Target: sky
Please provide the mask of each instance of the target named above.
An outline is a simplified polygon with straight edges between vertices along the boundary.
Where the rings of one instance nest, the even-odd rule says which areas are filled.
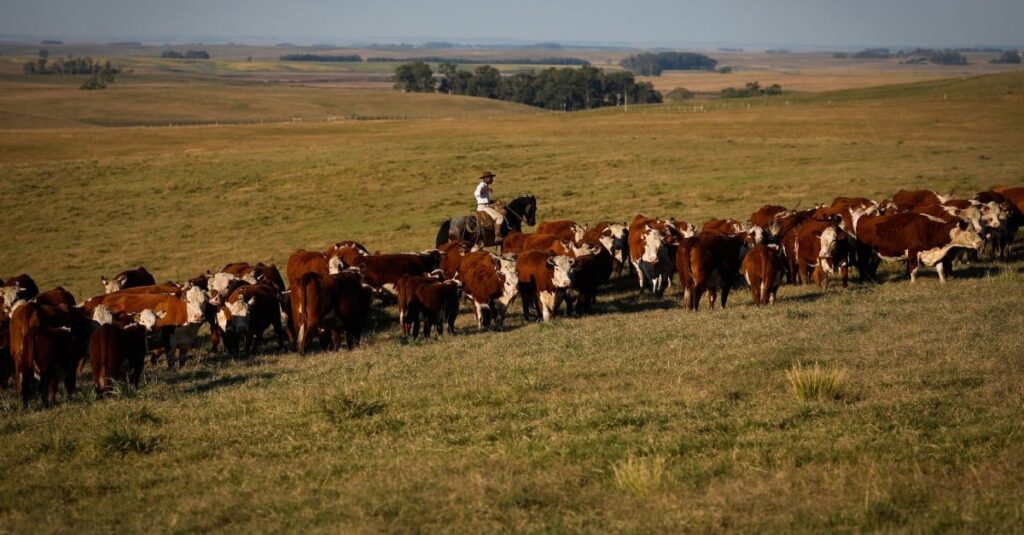
[[[71,37],[141,40],[180,37],[278,41],[286,40],[302,44],[440,39],[463,43],[494,41],[629,44],[676,46],[697,45],[793,45],[810,47],[887,45],[927,46],[1024,45],[1024,0],[651,0],[630,2],[625,0],[369,0],[359,1],[331,0],[0,0],[0,35]]]

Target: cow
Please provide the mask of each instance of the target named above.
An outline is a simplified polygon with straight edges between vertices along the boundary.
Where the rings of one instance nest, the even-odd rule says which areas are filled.
[[[623,268],[633,265],[629,261],[629,235],[628,226],[624,223],[616,223],[608,221],[602,221],[589,229],[584,237],[584,242],[591,243],[600,243],[613,257],[613,269],[616,275],[621,275]]]
[[[711,219],[704,224],[700,230],[701,233],[716,232],[728,235],[735,235],[745,233],[751,229],[751,225],[734,219]]]
[[[354,241],[340,241],[331,245],[325,253],[329,260],[337,258],[337,266],[334,271],[335,273],[345,268],[358,267],[361,263],[363,258],[370,254],[366,247],[359,243]]]
[[[762,228],[771,230],[778,224],[778,220],[791,212],[783,206],[777,205],[764,205],[756,211],[751,214],[750,219],[751,224],[758,226]]]
[[[110,293],[124,289],[134,287],[152,285],[156,283],[154,278],[145,268],[141,266],[135,269],[123,271],[112,278],[108,280],[105,276],[101,276],[101,281],[106,293]]]
[[[201,289],[193,286],[183,290],[177,294],[155,293],[138,293],[139,288],[130,289],[95,297],[86,301],[83,308],[91,312],[98,305],[104,305],[114,312],[125,314],[139,314],[149,308],[158,318],[154,327],[161,332],[163,349],[167,354],[168,367],[173,367],[176,361],[179,366],[184,364],[189,350],[193,347],[197,333],[203,322],[208,321],[208,294]]]
[[[359,267],[362,271],[364,282],[381,295],[389,294],[393,296],[397,295],[397,282],[404,275],[420,275],[431,272],[439,268],[442,256],[441,252],[435,249],[419,253],[380,254],[367,256],[363,258]]]
[[[65,305],[68,307],[76,307],[76,299],[69,291],[59,286],[49,290],[38,294],[32,301],[45,305],[56,306]]]
[[[610,251],[604,247],[598,247],[594,254],[578,256],[570,274],[571,284],[566,295],[567,315],[590,313],[596,301],[599,288],[609,281],[614,268],[614,260]]]
[[[916,282],[916,276],[921,264],[935,267],[941,281],[945,282],[947,275],[952,275],[952,256],[950,252],[957,248],[979,250],[983,244],[981,236],[966,221],[948,222],[927,216],[913,213],[902,213],[891,215],[876,216],[855,214],[854,224],[859,241],[871,250],[879,259],[887,261],[905,261],[907,272],[912,282]],[[873,278],[875,274],[873,270],[869,275]]]
[[[587,225],[582,225],[570,220],[557,220],[559,221],[541,222],[537,227],[536,234],[551,234],[557,236],[562,240],[569,241],[577,245],[581,244],[588,229]]]
[[[58,384],[63,380],[68,397],[75,393],[77,376],[85,357],[92,323],[82,309],[65,306],[52,306],[29,301],[14,309],[10,319],[11,357],[13,362],[15,382],[20,390],[23,404],[27,407],[34,393],[38,381],[44,406],[48,406],[55,400]]]
[[[696,311],[705,291],[709,292],[710,306],[714,308],[719,291],[721,291],[721,307],[726,307],[729,292],[740,268],[741,249],[744,245],[744,236],[732,236],[715,232],[702,232],[693,237],[683,239],[677,248],[675,264],[679,274],[684,306],[690,310]]]
[[[817,286],[828,285],[828,273],[840,271],[843,288],[848,286],[849,253],[852,247],[845,231],[841,229],[839,223],[840,219],[837,217],[829,220],[807,219],[795,229],[793,240],[785,243],[784,254],[796,265],[797,282],[804,285],[812,281],[807,272],[808,266],[813,266],[813,281]]]
[[[461,283],[455,280],[442,281],[438,276],[415,276],[405,275],[398,282],[399,313],[403,331],[403,336],[408,337],[411,331],[413,339],[418,338],[421,320],[424,324],[424,335],[429,338],[433,327],[437,327],[438,336],[443,334],[446,322],[451,335],[455,335],[454,324],[457,316]]]
[[[507,309],[518,293],[518,282],[517,261],[506,259],[484,251],[479,251],[465,255],[459,277],[463,285],[463,292],[469,296],[473,302],[475,317],[480,330],[491,328],[498,330],[502,328]]]
[[[10,317],[2,311],[0,311],[0,389],[6,389],[10,380],[14,373],[14,364],[11,356],[10,325]]]
[[[1002,191],[990,191],[980,192],[971,199],[986,206],[998,206],[1005,224],[1001,225],[1000,230],[990,233],[990,239],[993,251],[993,255],[999,258],[1008,258],[1012,251],[1013,240],[1020,227],[1024,225],[1024,209],[1019,206],[1020,193],[1024,188],[1002,188]],[[1006,191],[1009,195],[1002,193]]]
[[[529,251],[517,257],[517,270],[518,288],[523,305],[524,320],[529,321],[531,307],[537,311],[539,318],[546,322],[550,321],[563,298],[565,292],[571,285],[570,272],[576,260],[569,257],[543,251]]]
[[[38,287],[34,280],[27,274],[22,274],[6,280],[0,288],[0,301],[3,305],[3,311],[9,315],[16,302],[30,300],[39,294]]]
[[[741,265],[741,271],[752,293],[754,306],[758,306],[776,303],[778,289],[785,275],[784,255],[781,246],[777,244],[761,244],[750,249],[745,256]]]
[[[243,281],[250,284],[264,283],[276,288],[280,291],[285,291],[285,285],[280,273],[275,264],[265,264],[261,262],[252,265],[246,262],[237,262],[225,265],[217,273],[209,275],[207,287],[212,298],[214,290],[224,298],[234,289],[229,286],[232,281]]]
[[[157,318],[152,311],[145,311],[134,319],[123,316],[115,317],[111,311],[101,304],[94,310],[93,320],[99,324],[91,336],[89,346],[89,357],[95,389],[101,395],[112,391],[111,381],[115,380],[123,382],[130,380],[133,387],[138,387],[148,351],[146,317]],[[130,371],[130,376],[124,370],[126,364]]]
[[[293,317],[298,326],[297,333],[297,344],[299,353],[305,355],[312,336],[330,334],[331,348],[336,351],[340,348],[342,334],[344,334],[346,349],[351,350],[358,346],[369,314],[373,295],[373,289],[364,284],[360,273],[351,271],[343,271],[337,274],[325,275],[318,273],[306,273],[292,289]]]
[[[893,195],[892,202],[899,206],[914,208],[935,204],[941,204],[950,198],[940,195],[933,191],[929,190],[904,190],[902,189]]]
[[[641,292],[648,288],[653,295],[660,297],[670,285],[674,268],[671,248],[678,236],[675,226],[665,221],[638,215],[631,224],[629,230],[629,246],[630,260],[636,271]]]
[[[284,339],[285,330],[283,326],[289,323],[285,310],[288,306],[282,301],[280,292],[272,284],[245,284],[235,289],[223,303],[217,307],[215,321],[217,329],[224,338],[226,348],[234,357],[239,354],[239,342],[243,342],[245,355],[251,355],[254,348],[261,344],[264,331],[269,327],[273,327],[280,351],[285,347]]]
[[[325,275],[329,274],[327,255],[318,251],[311,251],[299,249],[291,254],[286,266],[286,273],[288,280],[289,287],[294,287],[306,273],[317,273]]]
[[[467,253],[473,249],[473,243],[457,240],[452,240],[438,247],[441,254],[441,260],[439,268],[442,271],[444,278],[449,280],[457,278],[463,259]]]

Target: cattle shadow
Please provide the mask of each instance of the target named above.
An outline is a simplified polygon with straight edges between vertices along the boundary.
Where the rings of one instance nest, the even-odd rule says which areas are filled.
[[[204,381],[186,388],[185,392],[189,394],[199,394],[215,390],[220,388],[239,385],[255,380],[259,381],[272,379],[278,375],[277,373],[264,372],[262,373],[223,376]]]

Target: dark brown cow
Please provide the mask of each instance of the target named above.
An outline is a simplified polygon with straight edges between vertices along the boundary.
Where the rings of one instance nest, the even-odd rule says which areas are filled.
[[[683,292],[683,301],[685,308],[696,311],[705,291],[709,292],[710,306],[714,308],[719,291],[721,291],[721,307],[726,307],[729,292],[740,267],[741,248],[745,245],[743,237],[737,236],[730,236],[720,233],[709,232],[683,239],[679,244],[676,254],[676,264]]]
[[[128,382],[129,376],[125,369],[126,364],[130,372],[130,380],[133,387],[138,388],[148,350],[147,343],[147,332],[144,326],[136,324],[123,324],[119,322],[101,325],[90,337],[89,356],[96,391],[101,394],[109,393],[112,389],[112,381]]]
[[[590,313],[596,301],[599,288],[609,281],[614,267],[614,262],[611,254],[605,247],[598,247],[597,253],[583,256],[578,256],[570,274],[571,284],[566,297],[567,312],[569,315]]]
[[[117,274],[111,280],[101,275],[101,282],[107,294],[124,289],[142,286],[152,285],[156,284],[154,277],[142,266],[132,270],[127,270]]]
[[[337,351],[341,344],[341,335],[345,334],[345,346],[350,350],[359,345],[360,341],[370,309],[373,294],[372,289],[365,285],[360,274],[355,272],[344,271],[338,274],[328,275],[309,273],[303,275],[298,284],[292,288],[293,315],[298,326],[297,335],[297,342],[299,354],[305,354],[311,337],[319,335],[329,334],[332,348]]]
[[[14,373],[14,363],[11,355],[10,338],[10,318],[2,311],[0,311],[0,389],[6,389],[10,380]]]
[[[829,273],[839,271],[843,287],[847,287],[850,244],[846,233],[839,227],[838,218],[830,220],[807,219],[795,229],[793,240],[784,243],[786,257],[792,259],[792,264],[796,264],[797,282],[801,284],[809,284],[812,279],[806,270],[813,265],[813,281],[817,286],[827,285]]]
[[[587,243],[598,243],[611,253],[613,260],[613,270],[617,275],[621,275],[623,268],[633,265],[629,260],[629,235],[628,226],[624,223],[616,223],[608,221],[598,223],[587,231],[583,241]]]
[[[732,236],[747,232],[751,226],[747,224],[734,219],[711,219],[704,224],[700,231],[702,233],[715,232]]]
[[[931,190],[901,190],[893,195],[892,201],[897,205],[915,207],[919,207],[934,204],[941,204],[949,198],[942,196]]]
[[[546,322],[552,318],[566,291],[571,285],[570,272],[575,262],[573,258],[544,251],[528,251],[517,257],[518,290],[522,299],[524,320],[529,321],[531,307],[537,311],[539,317]]]
[[[880,259],[888,261],[905,261],[907,270],[912,282],[916,280],[916,275],[921,263],[935,267],[943,283],[947,274],[952,275],[952,256],[950,252],[956,248],[979,250],[984,243],[979,234],[966,222],[945,222],[919,214],[909,213],[877,216],[863,216],[854,222],[858,240],[873,251]],[[873,278],[875,273],[868,274]]]
[[[482,330],[492,327],[499,331],[502,327],[507,308],[518,293],[518,276],[516,268],[517,262],[493,255],[484,251],[468,254],[464,257],[459,277],[463,285],[463,290],[474,302],[474,312],[478,326]]]
[[[75,392],[77,373],[86,354],[91,322],[80,309],[63,306],[55,307],[29,301],[13,310],[10,323],[11,353],[14,366],[15,381],[20,390],[23,403],[26,407],[35,391],[38,380],[43,402],[46,407],[55,400],[58,384],[63,379],[68,396]]]
[[[223,304],[217,307],[215,323],[218,331],[223,335],[226,347],[235,357],[240,353],[239,341],[243,342],[245,355],[251,355],[253,350],[262,342],[263,333],[269,327],[273,327],[279,350],[284,350],[285,346],[284,336],[285,332],[283,325],[288,323],[285,311],[287,304],[283,303],[278,289],[271,284],[244,284],[234,290]]]
[[[455,280],[443,281],[436,277],[407,275],[400,279],[398,285],[400,320],[403,330],[403,336],[409,337],[410,330],[414,339],[418,337],[421,321],[424,321],[424,335],[429,338],[433,327],[437,327],[438,336],[443,335],[445,323],[447,322],[450,334],[455,335],[454,325],[457,314],[461,283]]]
[[[581,225],[574,221],[568,220],[557,220],[559,221],[541,222],[537,227],[536,234],[549,234],[554,235],[565,241],[569,241],[577,245],[581,244],[588,229],[585,225]]]
[[[45,305],[54,306],[66,305],[68,307],[72,307],[76,306],[76,299],[69,291],[59,286],[55,288],[41,293],[34,298],[35,302]]]
[[[454,279],[458,276],[464,257],[472,248],[473,244],[468,242],[456,240],[453,240],[439,246],[439,250],[442,256],[440,268],[444,275],[445,279]]]
[[[404,337],[408,337],[411,331],[414,339],[418,336],[420,324],[420,305],[416,292],[416,287],[433,282],[440,282],[440,277],[415,275],[404,275],[399,280],[396,286],[398,301],[399,317]]]
[[[371,255],[363,258],[360,267],[363,274],[364,282],[379,293],[385,291],[392,295],[397,295],[397,282],[403,275],[421,275],[432,272],[439,268],[442,254],[437,249],[421,253],[404,253]]]
[[[741,270],[752,293],[754,305],[758,306],[776,303],[778,289],[785,275],[785,268],[782,249],[778,244],[763,245],[754,246],[745,256],[741,266]]]
[[[814,218],[817,209],[808,209],[800,211],[793,212],[784,216],[779,219],[779,232],[775,235],[775,240],[783,246],[783,251],[794,251],[797,230],[803,222]],[[785,262],[786,266],[786,277],[788,282],[794,283],[797,273],[797,263],[795,257],[787,253]]]
[[[22,274],[6,280],[0,288],[0,302],[2,302],[4,310],[9,314],[11,309],[16,302],[32,299],[39,294],[38,287],[33,279],[27,274]]]

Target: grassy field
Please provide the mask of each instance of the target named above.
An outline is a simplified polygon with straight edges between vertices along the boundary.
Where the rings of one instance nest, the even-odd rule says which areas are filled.
[[[932,272],[913,286],[891,268],[885,284],[821,289],[784,287],[776,308],[755,311],[745,288],[736,289],[730,310],[684,314],[675,288],[664,301],[636,297],[629,279],[616,280],[593,317],[527,325],[514,312],[505,333],[475,333],[466,310],[459,322],[465,335],[443,341],[402,344],[391,308],[377,314],[365,347],[349,354],[266,354],[244,363],[204,354],[180,371],[150,368],[143,388],[112,400],[94,401],[90,388],[53,410],[20,412],[12,394],[0,394],[0,525],[11,531],[203,530],[318,531],[880,531],[1014,531],[1024,522],[1024,472],[1019,441],[1024,413],[1024,313],[1019,304],[1024,266],[1019,253],[1013,262],[962,267],[959,279],[941,286]],[[469,210],[468,197],[480,169],[494,169],[500,198],[531,191],[541,203],[538,218],[627,219],[640,212],[700,222],[712,216],[744,218],[764,202],[806,206],[841,194],[883,197],[902,187],[925,187],[966,195],[995,184],[1024,184],[1024,73],[821,94],[693,114],[688,108],[654,106],[573,114],[516,114],[417,120],[154,128],[0,123],[0,273],[30,272],[44,288],[61,283],[82,297],[100,292],[98,276],[144,263],[159,279],[180,279],[237,260],[283,262],[292,249],[354,238],[381,252],[431,246],[440,219]],[[789,378],[809,375],[815,364],[841,381],[821,399],[807,399],[793,392]],[[296,88],[237,85],[231,93],[240,103]],[[165,113],[201,117],[220,107],[185,98]],[[3,85],[0,101],[28,99],[7,109],[25,109],[34,97]],[[112,103],[135,104],[128,84],[103,92]],[[303,93],[280,98],[299,106],[319,98]],[[398,105],[406,95],[386,92],[380,106]],[[122,114],[128,125],[145,106]]]

